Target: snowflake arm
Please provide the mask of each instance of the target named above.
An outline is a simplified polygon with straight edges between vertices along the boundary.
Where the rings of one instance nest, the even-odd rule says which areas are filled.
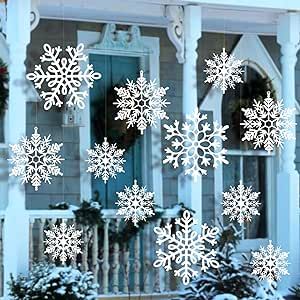
[[[164,98],[169,87],[156,87],[157,85],[155,80],[147,82],[147,81],[143,74],[143,71],[140,71],[140,75],[137,79],[136,83],[127,79],[126,87],[115,87],[118,97],[113,104],[120,109],[115,120],[127,120],[127,129],[136,125],[142,135],[147,126],[156,126],[157,119],[169,119],[164,110],[170,103]]]
[[[172,270],[172,262],[174,261],[178,266],[178,268],[174,270],[174,275],[182,278],[183,285],[187,285],[189,283],[190,279],[198,275],[198,272],[191,267],[201,260],[201,271],[205,271],[210,267],[218,268],[218,263],[215,258],[216,253],[215,250],[207,250],[204,244],[209,244],[212,246],[216,244],[216,240],[215,239],[218,232],[218,228],[209,228],[206,224],[202,225],[202,234],[200,235],[196,232],[192,230],[192,227],[197,224],[197,221],[193,218],[188,210],[185,210],[182,217],[175,220],[175,224],[182,228],[174,233],[172,233],[172,224],[166,224],[164,228],[156,227],[154,228],[154,232],[158,235],[156,243],[160,245],[167,243],[166,251],[165,252],[160,249],[156,251],[157,259],[153,262],[154,267],[163,267],[167,271]]]
[[[221,147],[221,142],[226,140],[225,132],[228,128],[229,125],[221,126],[216,122],[213,123],[213,128],[206,122],[207,118],[207,114],[201,114],[196,108],[193,114],[187,116],[187,121],[183,123],[181,129],[179,127],[180,124],[178,120],[175,120],[173,125],[169,125],[165,124],[164,127],[167,131],[166,140],[171,140],[171,147],[165,148],[166,157],[163,161],[164,164],[168,163],[172,164],[174,168],[178,167],[180,163],[185,167],[185,175],[191,175],[196,182],[198,176],[207,174],[206,168],[210,165],[216,168],[219,164],[223,163],[227,164],[228,162],[225,157],[227,150]]]
[[[134,180],[134,185],[130,188],[125,185],[125,192],[116,192],[119,199],[115,204],[119,207],[116,215],[121,215],[125,217],[125,222],[131,219],[135,227],[138,227],[138,223],[141,221],[146,221],[146,218],[155,215],[153,208],[154,203],[153,200],[154,193],[147,191],[146,187],[139,187],[136,180]]]
[[[75,229],[75,225],[68,226],[66,223],[62,222],[59,226],[53,224],[52,230],[45,230],[46,239],[44,242],[46,246],[45,254],[52,254],[52,258],[55,260],[59,258],[64,265],[68,258],[75,260],[78,254],[82,253],[81,247],[82,241],[80,238],[83,232]]]
[[[109,144],[105,136],[102,145],[95,143],[95,149],[87,149],[88,157],[86,161],[88,163],[88,167],[87,172],[94,173],[94,179],[101,177],[105,184],[110,177],[116,178],[117,173],[124,173],[123,164],[127,161],[122,157],[126,149],[118,149],[116,144]]]
[[[38,132],[38,128],[36,126],[30,140],[26,137],[22,137],[20,144],[9,145],[14,155],[8,161],[14,165],[9,176],[20,176],[22,183],[30,183],[34,188],[36,192],[43,182],[51,185],[52,176],[64,176],[59,167],[59,166],[64,159],[58,154],[63,144],[55,143],[51,144],[51,136],[45,137],[42,138]]]
[[[213,87],[215,88],[219,87],[222,91],[224,95],[226,91],[229,88],[235,89],[235,83],[243,83],[241,76],[243,72],[241,68],[243,60],[235,60],[234,55],[228,55],[224,47],[222,53],[219,55],[213,53],[213,59],[209,59],[205,60],[207,67],[204,71],[207,75],[205,83],[213,83]]]
[[[289,264],[287,259],[289,253],[282,251],[280,247],[275,247],[270,240],[266,248],[261,246],[258,252],[252,252],[252,256],[253,258],[251,262],[252,266],[253,266],[253,270],[252,274],[257,275],[261,281],[266,279],[270,282],[281,279],[281,275],[290,275],[287,268]]]
[[[84,72],[80,69],[79,62],[87,60],[87,56],[83,54],[84,48],[84,44],[79,44],[76,48],[68,46],[65,51],[69,54],[69,58],[64,57],[60,58],[62,50],[60,46],[52,48],[49,44],[44,44],[43,48],[45,53],[40,57],[42,63],[49,63],[49,64],[45,72],[40,64],[35,66],[34,72],[27,74],[27,79],[33,81],[36,88],[41,90],[44,84],[48,85],[49,91],[41,91],[40,97],[45,100],[44,109],[49,110],[53,105],[61,108],[63,102],[59,97],[68,95],[70,96],[66,104],[69,106],[77,105],[82,110],[85,106],[84,100],[88,94],[86,91],[78,91],[82,83],[85,82],[88,88],[92,88],[94,81],[101,78],[101,74],[97,72],[94,72],[92,64],[88,64]]]

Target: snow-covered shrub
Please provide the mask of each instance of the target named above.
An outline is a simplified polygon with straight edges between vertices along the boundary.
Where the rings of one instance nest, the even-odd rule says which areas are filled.
[[[10,288],[10,295],[14,299],[28,300],[37,299],[60,300],[77,300],[82,299],[89,300],[96,299],[97,295],[97,285],[93,284],[93,276],[91,272],[87,272],[83,273],[78,270],[71,267],[57,267],[53,264],[41,263],[33,265],[33,268],[28,277],[21,276],[19,275],[16,280],[11,275],[11,281],[8,283]]]
[[[221,226],[219,235],[217,239],[216,258],[219,263],[219,268],[203,273],[189,285],[181,295],[179,299],[192,300],[209,300],[224,299],[228,300],[237,299],[267,299],[278,300],[283,298],[280,295],[276,293],[276,287],[270,285],[266,286],[261,284],[255,276],[251,274],[252,271],[249,262],[243,254],[242,257],[237,257],[236,252],[236,245],[238,244],[240,233],[232,223],[227,226]]]

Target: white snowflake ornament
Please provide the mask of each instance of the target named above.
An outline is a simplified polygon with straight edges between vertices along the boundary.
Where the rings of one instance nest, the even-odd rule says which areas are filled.
[[[219,87],[222,91],[224,95],[229,86],[229,88],[235,89],[235,83],[243,83],[241,76],[244,71],[240,68],[243,61],[241,60],[236,60],[233,54],[228,55],[224,47],[222,53],[219,55],[213,53],[213,59],[206,59],[205,61],[208,67],[208,68],[203,71],[208,75],[204,83],[213,83],[213,88]]]
[[[256,215],[260,215],[258,208],[260,204],[258,200],[257,200],[261,192],[252,192],[252,186],[248,187],[244,186],[240,180],[239,186],[235,187],[230,186],[230,192],[223,192],[224,199],[223,203],[224,210],[222,214],[230,217],[230,221],[237,220],[241,226],[245,221],[252,221],[252,216]]]
[[[253,108],[242,109],[246,119],[241,124],[246,130],[242,141],[253,141],[254,149],[262,147],[269,153],[273,150],[275,146],[283,148],[283,140],[294,140],[295,138],[292,130],[296,124],[293,120],[295,109],[293,108],[284,108],[282,100],[273,100],[271,97],[271,93],[269,90],[266,97],[263,102],[254,100]]]
[[[146,187],[139,187],[135,179],[132,188],[125,186],[125,192],[117,192],[119,200],[115,203],[119,208],[116,214],[119,215],[125,216],[125,222],[131,219],[135,227],[138,227],[138,222],[142,221],[146,221],[146,218],[155,215],[153,208],[154,203],[153,200],[154,193],[147,191]]]
[[[266,248],[261,246],[258,252],[252,252],[253,259],[251,262],[253,269],[252,274],[258,276],[261,281],[266,279],[270,282],[281,279],[281,275],[289,275],[288,268],[287,270],[288,264],[288,257],[289,253],[282,251],[280,247],[275,247],[270,240]]]
[[[143,71],[140,71],[140,75],[137,79],[136,83],[127,79],[126,89],[125,87],[118,88],[116,86],[115,89],[119,98],[113,104],[120,109],[115,120],[126,120],[127,128],[133,127],[135,124],[142,134],[149,124],[151,126],[156,126],[157,119],[169,119],[164,110],[170,102],[167,101],[164,97],[169,87],[157,87],[156,80],[147,82],[146,78],[143,75]]]
[[[192,115],[187,115],[187,121],[182,124],[181,129],[179,129],[179,121],[175,120],[173,125],[163,125],[167,130],[166,140],[172,140],[171,144],[172,148],[166,148],[165,151],[167,155],[163,162],[164,164],[171,163],[175,169],[178,167],[180,162],[185,168],[185,174],[193,177],[196,182],[198,176],[207,174],[206,168],[210,165],[217,167],[219,163],[229,164],[225,157],[227,150],[221,147],[222,143],[220,142],[226,140],[225,132],[229,126],[227,125],[221,126],[215,121],[212,129],[210,124],[206,122],[207,118],[207,114],[201,114],[196,107],[196,109]]]
[[[21,176],[22,184],[30,182],[36,192],[43,182],[51,184],[52,176],[64,176],[59,167],[59,166],[64,159],[58,154],[63,144],[51,143],[51,135],[45,136],[42,138],[38,132],[38,128],[36,126],[30,140],[26,137],[22,137],[20,143],[10,145],[12,151],[14,155],[8,161],[14,165],[10,174],[10,176]]]
[[[182,217],[175,220],[175,224],[182,228],[174,233],[172,233],[172,224],[168,223],[162,228],[158,227],[154,227],[154,231],[158,236],[156,243],[160,245],[167,243],[166,250],[165,252],[160,249],[156,252],[157,258],[154,262],[154,267],[163,267],[167,271],[172,270],[172,262],[175,262],[179,267],[174,272],[174,276],[181,277],[184,285],[189,284],[191,278],[193,278],[198,275],[198,271],[195,271],[192,267],[200,261],[201,271],[206,272],[210,267],[217,268],[219,267],[219,262],[215,259],[216,251],[210,247],[216,245],[216,237],[219,231],[217,227],[209,228],[206,224],[202,225],[202,231],[201,235],[192,229],[193,225],[197,225],[197,221],[193,218],[188,210],[185,210]],[[205,248],[207,244],[209,247]]]
[[[47,85],[49,90],[50,91],[42,91],[40,94],[41,98],[45,100],[44,109],[49,110],[53,105],[61,108],[63,101],[59,98],[62,96],[69,96],[66,104],[70,107],[75,105],[82,110],[85,106],[84,100],[88,95],[87,91],[78,91],[83,81],[85,82],[88,88],[92,88],[94,81],[101,78],[101,74],[97,72],[94,72],[92,64],[88,64],[86,69],[82,71],[79,65],[79,61],[87,61],[88,56],[83,53],[84,49],[84,44],[80,44],[75,48],[68,45],[65,51],[69,54],[69,58],[64,57],[60,58],[62,50],[60,46],[52,48],[49,44],[44,44],[44,53],[40,58],[42,63],[49,63],[45,71],[40,64],[35,66],[34,72],[27,74],[26,78],[32,81],[37,89],[42,89],[43,85]]]
[[[63,264],[69,259],[75,260],[77,255],[83,252],[80,247],[83,241],[80,238],[82,234],[82,231],[76,230],[74,224],[69,226],[64,222],[62,221],[59,226],[55,225],[52,226],[52,230],[44,230],[46,236],[46,240],[44,242],[46,246],[45,254],[52,254],[53,260],[59,259]]]
[[[126,149],[118,149],[116,144],[111,144],[107,141],[107,137],[104,137],[104,141],[101,145],[96,143],[94,149],[89,149],[87,150],[89,158],[86,160],[89,166],[88,167],[87,172],[94,173],[94,179],[101,177],[105,184],[110,177],[116,178],[117,173],[124,173],[123,164],[127,161],[122,157]]]

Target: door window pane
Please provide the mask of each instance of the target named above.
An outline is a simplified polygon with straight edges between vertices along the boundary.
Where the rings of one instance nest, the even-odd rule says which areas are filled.
[[[114,56],[104,55],[98,55],[92,54],[89,61],[94,65],[94,70],[102,74],[101,80],[95,81],[93,89],[90,89],[90,96],[91,142],[92,147],[95,143],[102,144],[105,135],[109,143],[116,143],[118,148],[126,150],[124,156],[126,161],[123,166],[125,172],[117,174],[116,179],[110,178],[106,184],[99,178],[95,179],[92,174],[92,191],[99,193],[100,200],[104,208],[115,208],[115,203],[117,199],[116,192],[122,191],[125,186],[131,186],[134,179],[141,180],[141,138],[136,128],[127,129],[126,121],[114,120],[117,113],[116,106],[112,104],[116,98],[115,86],[125,86],[127,78],[133,80],[137,80],[139,69],[139,59],[135,57]]]

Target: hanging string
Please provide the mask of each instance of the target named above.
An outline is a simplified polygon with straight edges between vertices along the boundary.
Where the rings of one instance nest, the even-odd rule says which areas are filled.
[[[62,42],[63,46],[62,48],[63,54],[63,58],[65,54],[65,17],[64,4],[64,0],[62,0],[62,36]],[[62,190],[63,202],[65,202],[65,179],[64,181],[65,174],[63,174],[62,179]],[[62,141],[64,144],[64,133],[65,135],[64,129],[64,125],[62,125]],[[63,153],[65,158],[65,146],[62,148],[64,149]],[[63,114],[64,112],[65,107],[63,106]],[[64,167],[64,172],[62,173],[65,173],[65,169]],[[64,103],[65,103],[65,101],[63,101]],[[64,100],[66,100],[65,98]]]

